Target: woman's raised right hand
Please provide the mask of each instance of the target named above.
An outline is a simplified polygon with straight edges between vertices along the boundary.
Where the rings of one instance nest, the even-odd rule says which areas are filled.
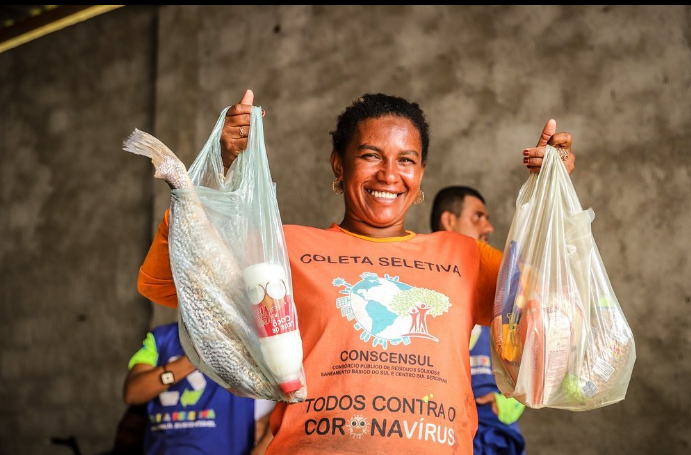
[[[250,118],[254,95],[251,90],[247,90],[239,103],[231,106],[227,111],[220,141],[222,161],[226,172],[239,153],[247,148],[248,138],[250,126]]]

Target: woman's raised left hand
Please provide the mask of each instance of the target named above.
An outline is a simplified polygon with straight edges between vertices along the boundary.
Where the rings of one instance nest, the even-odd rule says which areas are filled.
[[[555,133],[556,129],[556,120],[550,119],[544,127],[540,138],[535,147],[527,148],[523,150],[523,161],[531,173],[539,173],[543,160],[546,149],[546,145],[550,145],[560,150],[560,154],[567,170],[569,174],[575,169],[575,157],[572,151],[572,137],[570,133],[566,132]]]

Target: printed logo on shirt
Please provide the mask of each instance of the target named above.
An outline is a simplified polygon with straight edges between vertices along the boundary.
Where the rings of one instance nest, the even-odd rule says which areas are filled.
[[[448,296],[433,290],[415,287],[400,282],[398,276],[392,277],[387,274],[382,278],[375,273],[366,272],[360,275],[361,280],[353,285],[348,283],[342,278],[333,279],[332,285],[345,288],[339,292],[345,296],[337,299],[336,304],[342,315],[350,321],[356,320],[354,326],[356,330],[362,330],[360,337],[366,343],[372,339],[372,345],[387,348],[389,344],[396,345],[402,343],[406,345],[411,344],[411,339],[420,338],[437,342],[438,338],[430,333],[427,323],[429,317],[437,317],[447,312],[451,306]]]
[[[449,263],[445,264],[402,258],[384,256],[376,258],[371,258],[368,256],[348,256],[344,255],[332,256],[327,254],[305,253],[300,257],[300,261],[305,264],[311,264],[316,265],[325,263],[332,265],[342,265],[363,264],[372,266],[376,264],[381,267],[404,268],[413,269],[438,273],[446,273],[455,275],[461,277],[460,269],[458,265]]]
[[[183,407],[197,404],[204,392],[206,385],[206,380],[203,374],[197,370],[196,370],[186,377],[187,382],[192,388],[191,390],[186,387],[182,394],[182,396],[178,390],[170,390],[162,392],[158,397],[162,406],[176,406],[181,403]],[[172,362],[180,356],[170,357],[167,363]]]
[[[175,430],[193,428],[215,428],[216,424],[215,420],[216,416],[214,408],[195,411],[182,411],[159,413],[153,414],[149,416],[151,431],[158,431]]]
[[[485,375],[493,375],[491,367],[491,360],[489,356],[485,355],[476,355],[470,357],[471,374],[473,376],[482,374]]]
[[[366,417],[359,415],[355,415],[351,417],[347,425],[346,425],[350,433],[350,436],[354,438],[360,439],[367,434],[369,428],[369,424]]]
[[[381,395],[367,397],[367,395],[336,395],[308,398],[302,405],[306,414],[303,426],[305,435],[312,438],[327,437],[348,437],[352,440],[360,440],[370,438],[383,438],[416,440],[431,444],[452,445],[456,443],[457,431],[470,432],[468,409],[475,404],[472,396],[466,396],[460,410],[442,401],[433,399],[433,395],[419,398],[408,396],[387,396]]]

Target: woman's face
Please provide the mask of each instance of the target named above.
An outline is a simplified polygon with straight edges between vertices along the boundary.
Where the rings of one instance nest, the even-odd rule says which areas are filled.
[[[348,145],[343,158],[333,151],[331,161],[335,176],[343,181],[343,186],[346,210],[342,227],[351,231],[374,237],[384,237],[405,235],[403,224],[406,213],[417,197],[425,167],[422,161],[422,145],[419,132],[412,122],[405,118],[394,116],[376,117],[360,122],[358,130]]]

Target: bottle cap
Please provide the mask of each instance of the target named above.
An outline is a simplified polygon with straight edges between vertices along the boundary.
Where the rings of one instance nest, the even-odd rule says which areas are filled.
[[[302,387],[302,381],[299,379],[295,379],[289,381],[280,383],[279,385],[281,389],[284,393],[289,394],[294,392],[298,390]]]

